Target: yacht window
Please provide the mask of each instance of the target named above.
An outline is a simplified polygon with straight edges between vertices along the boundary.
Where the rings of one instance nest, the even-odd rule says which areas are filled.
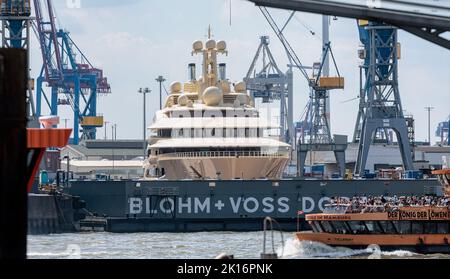
[[[319,233],[323,232],[323,231],[320,226],[318,222],[319,221],[312,221],[310,224],[313,230],[313,232],[317,232],[315,233],[319,232]]]
[[[412,221],[412,233],[415,234],[422,234],[424,231],[424,223],[426,222],[418,222],[414,221],[413,223]]]
[[[245,137],[248,138],[250,133],[249,130],[249,128],[245,128]]]
[[[333,227],[331,225],[329,221],[321,221],[321,224],[325,231],[325,232],[330,233],[335,233],[335,231]]]
[[[215,129],[214,127],[211,131],[211,135],[214,136],[215,136]]]
[[[383,232],[383,231],[380,226],[378,222],[374,221],[365,221],[366,225],[370,233],[378,234],[382,234]]]
[[[323,233],[324,232],[319,222],[318,221],[314,221],[316,228],[317,232]]]
[[[334,220],[333,225],[335,228],[337,233],[344,234],[349,233],[349,229],[348,231],[347,227],[343,221],[335,221]]]
[[[400,234],[410,234],[411,232],[411,222],[409,221],[393,221],[393,223],[395,226],[397,230]]]
[[[238,136],[238,132],[237,128],[234,128],[234,137],[237,138]]]
[[[393,234],[397,233],[392,222],[390,221],[379,221],[379,223],[382,227],[385,232],[385,233],[389,234]]]
[[[348,223],[350,226],[354,234],[363,234],[368,233],[367,227],[365,226],[364,221],[348,221]]]
[[[424,233],[429,234],[436,234],[437,232],[437,222],[433,221],[428,221],[430,222],[424,222]]]
[[[437,224],[437,233],[440,234],[447,234],[449,231],[449,222],[443,221],[439,221]]]

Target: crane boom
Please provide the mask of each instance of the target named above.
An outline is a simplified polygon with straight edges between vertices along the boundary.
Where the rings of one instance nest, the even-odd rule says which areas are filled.
[[[42,113],[42,101],[45,100],[49,108],[52,115],[58,115],[58,107],[61,105],[70,105],[73,112],[73,126],[74,128],[73,143],[78,144],[80,139],[96,139],[96,128],[102,127],[104,123],[102,116],[97,116],[97,93],[110,93],[111,89],[106,77],[104,77],[101,69],[94,67],[80,49],[71,38],[68,32],[62,29],[57,29],[55,12],[53,7],[52,0],[34,0],[34,4],[36,20],[33,26],[39,41],[43,59],[43,63],[40,75],[37,79],[36,94],[36,113],[39,117]],[[43,87],[44,81],[51,90],[51,95],[48,97]],[[45,11],[42,6],[46,6]],[[63,99],[59,98],[63,95]],[[81,131],[81,138],[79,134]]]

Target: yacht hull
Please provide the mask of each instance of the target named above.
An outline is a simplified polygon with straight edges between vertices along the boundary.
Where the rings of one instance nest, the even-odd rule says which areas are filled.
[[[173,180],[184,179],[221,179],[225,180],[238,179],[257,179],[261,178],[276,179],[281,177],[289,158],[285,157],[213,157],[209,158],[186,158],[160,159],[158,163],[159,167],[165,169],[165,179]]]

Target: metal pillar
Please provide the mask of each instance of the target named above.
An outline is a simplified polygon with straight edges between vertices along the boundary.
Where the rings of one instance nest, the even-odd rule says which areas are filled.
[[[147,128],[146,123],[146,94],[150,93],[152,91],[148,88],[140,88],[138,92],[142,94],[143,96],[143,152],[144,160],[147,156],[146,152],[147,146],[147,141],[146,132]]]
[[[28,173],[27,164],[27,148],[26,131],[27,119],[26,102],[27,80],[27,56],[25,50],[13,49],[0,49],[0,121],[2,128],[2,135],[0,138],[0,228],[0,259],[26,259],[27,212],[27,177]]]
[[[394,130],[397,137],[404,168],[408,170],[413,168],[411,149],[408,139],[408,130],[402,108],[398,86],[398,56],[397,29],[378,23],[372,22],[362,28],[367,31],[367,40],[366,55],[369,62],[367,70],[365,91],[363,103],[364,103],[364,113],[361,118],[361,128],[357,161],[355,167],[355,174],[359,174],[364,173],[366,165],[369,149],[374,139],[377,132],[381,130]]]
[[[328,15],[323,15],[322,18],[322,36],[323,42],[322,49],[323,51],[322,58],[323,56],[322,74],[323,77],[329,77],[330,73],[330,69],[329,58],[326,51],[327,47],[330,43],[329,34],[329,19],[330,19]],[[327,90],[326,94],[327,98],[325,100],[325,116],[327,120],[329,129],[331,130],[331,117],[330,119],[331,108],[329,96],[329,92]]]
[[[156,78],[156,80],[159,84],[159,108],[161,111],[162,107],[162,83],[167,80],[162,76],[158,76],[158,78]]]
[[[425,107],[426,111],[427,109],[428,115],[427,114],[428,118],[428,142],[430,146],[432,145],[431,140],[431,111],[435,108],[433,107]]]
[[[294,124],[294,110],[293,105],[294,107],[293,84],[293,76],[292,67],[290,67],[286,74],[288,96],[287,113],[288,135],[289,139],[294,151],[296,148],[296,143],[297,145],[295,138],[296,136]]]

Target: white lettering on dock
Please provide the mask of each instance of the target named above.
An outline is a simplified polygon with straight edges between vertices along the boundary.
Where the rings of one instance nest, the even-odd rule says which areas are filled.
[[[161,212],[163,212],[165,214],[170,214],[174,212],[174,200],[171,198],[165,198],[161,200],[160,205]],[[169,204],[169,208],[166,207],[167,204]]]
[[[310,197],[303,197],[302,200],[302,211],[305,213],[309,213],[313,211],[315,207],[315,204],[314,199],[313,199]],[[308,208],[307,203],[311,204],[310,205]]]
[[[285,197],[283,197],[279,199],[278,202],[279,207],[278,210],[280,213],[285,213],[289,212],[290,209],[288,204],[289,200],[289,198]]]
[[[183,198],[179,198],[178,201],[178,213],[182,214],[183,212],[183,208],[186,208],[188,214],[191,214],[192,206],[191,202],[191,198],[189,197],[190,198],[186,198],[186,202],[184,204],[183,202]]]
[[[257,199],[253,197],[248,197],[250,198],[246,198],[243,205],[245,211],[249,213],[254,213],[258,211],[259,207],[259,203]],[[250,207],[249,204],[253,203],[253,207]]]
[[[142,211],[142,199],[140,198],[130,198],[129,202],[130,204],[130,214],[140,214]]]
[[[194,204],[195,210],[194,208],[194,213],[204,212],[205,211],[206,213],[210,213],[210,198],[208,197],[202,202],[204,203],[201,203],[199,198],[195,198],[194,200]]]

